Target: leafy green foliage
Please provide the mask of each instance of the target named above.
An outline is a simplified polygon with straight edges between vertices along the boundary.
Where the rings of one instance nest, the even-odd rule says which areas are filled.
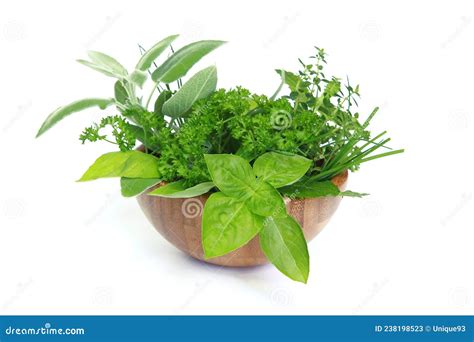
[[[364,121],[357,110],[360,89],[349,82],[325,74],[326,52],[318,47],[308,63],[300,60],[300,71],[276,70],[281,80],[277,91],[269,98],[240,87],[216,90],[217,72],[213,66],[201,70],[187,80],[182,79],[197,62],[225,42],[214,40],[194,42],[174,52],[170,45],[178,36],[172,34],[146,50],[142,49],[142,56],[130,72],[114,58],[101,52],[88,52],[89,60],[79,60],[80,63],[115,79],[113,100],[96,98],[80,100],[58,109],[48,116],[38,132],[38,137],[69,114],[98,106],[101,110],[113,104],[118,113],[106,116],[83,131],[80,137],[81,143],[103,141],[115,144],[120,151],[103,155],[89,168],[80,181],[109,177],[121,177],[122,194],[126,197],[135,196],[162,182],[150,195],[173,198],[188,198],[212,192],[204,208],[203,221],[203,245],[206,258],[223,255],[240,247],[257,235],[267,257],[280,271],[296,281],[307,282],[309,269],[309,257],[305,240],[298,222],[289,216],[282,196],[293,198],[312,198],[326,196],[362,197],[367,194],[339,190],[330,180],[345,170],[357,171],[362,163],[403,152],[389,148],[385,131],[373,136],[368,127],[379,108],[375,108]],[[172,53],[159,65],[158,59],[169,47]],[[142,94],[150,78],[153,82],[149,95]],[[288,88],[287,94],[277,98],[283,88]],[[134,150],[138,141],[142,144],[139,151]]]
[[[102,178],[115,177],[138,178],[160,178],[160,175],[157,169],[158,163],[158,159],[154,156],[137,151],[129,151],[125,152],[113,152],[107,153],[98,158],[89,168],[79,180],[80,181],[88,181]]]
[[[175,182],[164,185],[149,193],[149,195],[171,198],[188,198],[198,196],[207,193],[211,189],[215,187],[214,182],[209,182],[201,183],[189,188],[186,187],[184,180],[180,180]]]
[[[226,254],[244,245],[254,237],[263,228],[263,218],[252,213],[247,207],[244,202],[219,192],[212,194],[206,202],[203,213],[202,226],[202,237],[203,247],[206,258],[211,258]]]
[[[128,151],[134,148],[136,141],[136,135],[130,124],[123,118],[119,116],[108,116],[101,120],[100,124],[95,124],[85,129],[81,135],[80,138],[83,144],[87,141],[93,142],[100,141],[105,141],[113,143],[117,145],[121,151]],[[109,126],[116,142],[107,139],[107,135],[101,134],[101,130]]]
[[[132,197],[138,195],[142,193],[151,187],[161,182],[161,179],[157,178],[130,178],[122,177],[120,181],[121,187],[121,194],[125,197]]]
[[[269,217],[264,220],[264,227],[259,234],[260,240],[260,245],[267,258],[283,273],[293,280],[306,283],[309,275],[309,255],[305,238],[300,226],[296,220],[290,216],[280,218]]]
[[[162,105],[162,111],[164,114],[174,118],[184,116],[196,101],[200,99],[205,98],[215,91],[217,83],[217,70],[213,65],[198,72],[192,77],[168,100]]]
[[[36,137],[38,137],[48,130],[57,123],[66,117],[74,113],[96,106],[103,110],[108,106],[114,103],[113,99],[90,98],[76,101],[66,106],[60,107],[50,114],[44,122],[37,133]]]
[[[295,182],[306,174],[312,163],[309,159],[296,155],[289,155],[273,152],[269,152],[257,158],[253,166],[255,172],[258,177],[274,186],[274,187],[279,188]]]
[[[159,81],[165,83],[171,83],[186,75],[190,68],[203,57],[225,43],[224,41],[210,40],[205,41],[200,41],[192,43],[180,49],[169,58],[159,67],[152,73],[152,79],[155,81]]]

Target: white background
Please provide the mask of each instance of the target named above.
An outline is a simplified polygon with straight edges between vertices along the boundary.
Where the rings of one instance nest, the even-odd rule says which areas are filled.
[[[445,1],[443,5],[432,2],[326,1],[233,1],[12,1],[0,3],[0,314],[418,314],[474,314],[473,181],[473,134],[474,30],[472,2]],[[374,105],[382,106],[372,128],[377,131],[388,129],[394,147],[406,147],[405,154],[363,165],[362,170],[350,176],[350,189],[372,193],[367,199],[345,199],[327,228],[310,244],[311,272],[308,286],[290,281],[270,266],[247,269],[220,269],[189,259],[164,240],[145,219],[134,199],[121,198],[117,179],[80,184],[74,182],[99,155],[112,149],[108,144],[81,145],[77,138],[83,127],[100,117],[96,111],[86,112],[70,117],[37,141],[33,137],[45,117],[58,106],[83,97],[112,95],[113,81],[76,63],[75,58],[84,58],[87,50],[96,49],[113,55],[131,69],[139,56],[137,42],[148,47],[165,36],[181,32],[177,47],[198,39],[224,39],[230,42],[200,62],[200,67],[216,63],[221,87],[244,86],[258,93],[272,94],[279,82],[274,68],[297,69],[297,58],[310,55],[315,44],[328,50],[329,71],[361,84],[361,112],[368,113]]]

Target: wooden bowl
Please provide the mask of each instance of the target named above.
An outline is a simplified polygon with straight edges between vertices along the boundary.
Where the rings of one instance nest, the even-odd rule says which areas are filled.
[[[176,247],[195,258],[210,263],[225,266],[242,267],[259,265],[269,263],[260,247],[258,236],[254,238],[245,245],[225,255],[205,260],[201,240],[201,229],[202,211],[209,194],[186,199],[179,198],[175,199],[148,195],[144,193],[137,197],[138,203],[148,219],[160,234]],[[342,197],[321,197],[312,199],[285,199],[288,212],[299,222],[303,229],[304,235],[307,241],[311,240],[324,228],[339,205]],[[346,171],[334,177],[332,181],[341,191],[345,189],[349,172]]]

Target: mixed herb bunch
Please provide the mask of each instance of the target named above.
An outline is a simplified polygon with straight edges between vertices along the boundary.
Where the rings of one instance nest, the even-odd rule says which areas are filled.
[[[308,61],[299,60],[301,67],[297,72],[276,69],[282,83],[271,97],[254,93],[242,87],[217,90],[217,71],[215,65],[205,68],[183,81],[193,64],[225,42],[209,40],[191,43],[176,51],[170,46],[178,36],[173,34],[143,52],[133,71],[129,73],[117,60],[103,53],[92,51],[88,54],[90,60],[78,60],[82,64],[115,79],[113,98],[92,98],[80,100],[57,109],[46,119],[38,132],[38,136],[72,113],[97,106],[102,109],[115,105],[115,113],[84,129],[80,137],[81,143],[103,141],[114,144],[120,150],[101,155],[79,180],[85,181],[109,177],[120,177],[123,196],[129,197],[144,194],[172,198],[186,198],[211,193],[204,207],[202,222],[203,247],[206,258],[224,255],[244,245],[259,234],[261,247],[268,259],[283,273],[294,280],[306,282],[309,274],[309,257],[305,239],[298,222],[287,213],[283,198],[312,198],[326,196],[345,196],[360,197],[366,195],[351,191],[341,191],[330,180],[345,170],[357,171],[362,163],[404,151],[390,149],[384,132],[374,135],[367,128],[377,111],[377,107],[362,121],[357,110],[360,88],[338,78],[325,76],[326,52],[318,47]],[[148,80],[152,81],[150,92],[145,97],[142,93]],[[167,49],[171,52],[159,66],[158,61]],[[278,96],[284,87],[289,90],[286,95]]]

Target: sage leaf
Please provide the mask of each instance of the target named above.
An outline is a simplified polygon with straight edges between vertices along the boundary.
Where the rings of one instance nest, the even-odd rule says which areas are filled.
[[[296,220],[289,216],[282,218],[269,217],[265,219],[264,226],[259,235],[260,241],[260,245],[264,253],[271,263],[277,267],[283,274],[296,281],[306,283],[309,275],[309,255],[305,238],[301,228]]]
[[[276,188],[282,187],[293,183],[299,180],[307,172],[313,161],[298,155],[290,155],[274,152],[270,152],[262,155],[254,162],[253,169],[256,175],[256,176],[269,183]]]
[[[152,155],[136,151],[125,151],[123,152],[115,152],[107,153],[99,157],[89,168],[79,180],[80,181],[88,181],[100,178],[116,177],[139,178],[160,178],[160,175],[158,171],[158,159]]]
[[[210,94],[215,91],[217,83],[217,71],[216,67],[212,66],[198,72],[189,79],[169,100],[165,102],[162,108],[163,113],[171,117],[183,117],[197,100],[207,97]]]
[[[108,69],[111,73],[120,77],[126,77],[128,73],[126,69],[114,58],[104,53],[96,51],[88,51],[88,55],[92,62],[98,66],[104,69]]]
[[[203,57],[226,42],[222,41],[214,40],[207,40],[205,41],[198,41],[185,46],[174,53],[161,65],[152,73],[152,79],[156,82],[171,83],[184,76],[191,68],[195,64]]]
[[[147,79],[147,74],[144,72],[140,70],[136,70],[129,76],[129,80],[142,89],[143,85]]]
[[[273,186],[266,182],[260,181],[253,190],[250,195],[245,200],[248,207],[252,212],[256,214],[264,217],[269,216],[279,217],[286,216],[286,207],[284,203],[283,199],[279,192]]]
[[[48,130],[57,123],[69,115],[73,113],[87,109],[96,106],[103,110],[110,105],[114,103],[114,99],[91,98],[87,98],[73,102],[65,106],[60,107],[50,114],[43,123],[38,132],[36,137],[38,137]]]
[[[172,35],[165,38],[156,44],[142,55],[139,61],[136,66],[137,70],[145,71],[150,68],[152,64],[170,45],[179,35]]]
[[[115,78],[122,79],[122,76],[117,74],[116,74],[108,68],[105,68],[94,63],[86,60],[78,59],[77,62],[92,69],[101,73],[107,76]]]
[[[184,185],[184,180],[180,180],[172,183],[167,184],[156,189],[149,193],[148,195],[158,196],[170,198],[188,198],[198,196],[206,193],[215,186],[213,182],[206,182],[198,184],[192,187],[186,188]]]
[[[121,194],[125,197],[132,197],[138,195],[142,193],[151,187],[161,182],[161,178],[128,178],[122,177],[120,181],[121,187]]]
[[[128,94],[121,80],[117,80],[114,85],[114,95],[117,102],[121,104],[126,104],[128,100]]]
[[[154,105],[154,113],[160,116],[162,116],[164,115],[162,109],[163,106],[166,101],[172,96],[172,92],[168,91],[169,90],[165,90],[161,92],[157,98]]]
[[[257,183],[256,178],[250,165],[246,160],[239,156],[228,154],[205,154],[204,157],[213,182],[225,195],[237,198],[243,198],[253,193]]]
[[[204,207],[202,222],[202,238],[204,254],[206,258],[210,258],[220,256],[228,253],[244,245],[257,235],[263,226],[263,218],[254,214],[249,210],[244,202],[227,196],[220,192],[211,195],[207,201]]]

